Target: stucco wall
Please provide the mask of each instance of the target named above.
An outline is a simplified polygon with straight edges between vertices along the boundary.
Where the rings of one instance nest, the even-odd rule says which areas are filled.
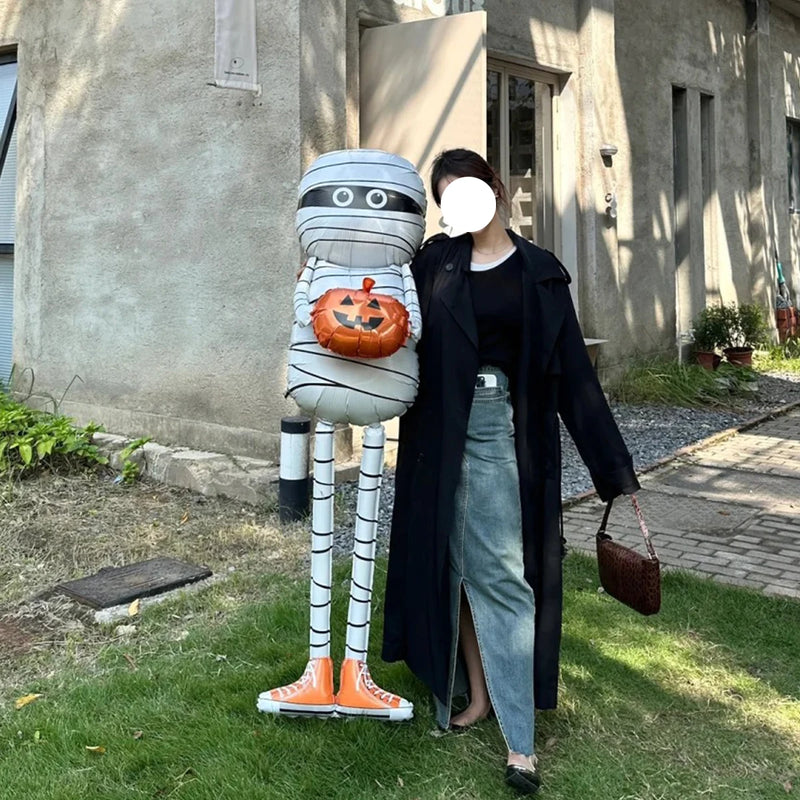
[[[773,211],[777,232],[779,252],[788,286],[796,295],[800,290],[800,213],[789,214],[788,174],[786,154],[786,118],[800,119],[800,20],[775,7],[772,15],[770,31],[772,57],[773,113],[773,150],[775,154],[771,179],[774,200]]]
[[[532,65],[559,72],[570,72],[576,69],[578,60],[576,3],[549,2],[536,4],[535,12],[532,12],[531,3],[524,0],[485,0],[484,6],[489,20],[488,37],[488,47],[490,55],[501,55],[512,59],[521,58]]]
[[[785,208],[785,115],[800,116],[800,50],[797,19],[774,9],[768,38],[747,36],[741,0],[665,3],[656,0],[582,0],[531,4],[517,0],[341,0],[257,2],[259,65],[264,95],[212,88],[214,3],[98,0],[91,16],[80,1],[0,0],[0,44],[19,44],[19,158],[15,342],[19,389],[35,374],[34,392],[60,397],[74,377],[62,408],[82,421],[95,418],[111,430],[206,448],[271,457],[277,454],[278,420],[296,407],[282,397],[294,277],[300,255],[293,223],[298,177],[318,152],[358,144],[358,27],[438,17],[445,10],[487,10],[489,55],[534,66],[558,75],[556,142],[557,213],[572,221],[558,248],[577,272],[583,326],[588,335],[608,338],[601,361],[607,367],[624,363],[634,351],[674,353],[676,320],[671,87],[683,86],[693,94],[689,137],[699,136],[699,92],[714,95],[716,194],[700,213],[705,245],[695,234],[690,248],[698,266],[708,257],[700,286],[712,298],[747,300],[767,272],[753,269],[753,124],[771,110],[771,130],[755,137],[757,157],[764,158],[767,206]],[[790,281],[800,286],[798,217],[773,213]],[[616,192],[619,216],[612,223],[604,213],[606,191]],[[600,159],[599,146],[608,142],[620,148],[610,165]],[[764,65],[755,89],[748,89],[748,65]]]
[[[264,454],[276,438],[276,420],[294,406],[283,399],[285,350],[289,334],[292,278],[300,258],[293,223],[300,166],[299,1],[257,2],[261,95],[211,87],[214,46],[214,4],[100,0],[90,15],[79,0],[53,4],[28,0],[19,34],[20,223],[18,240],[15,355],[19,368],[35,367],[35,391],[60,396],[76,373],[82,379],[70,388],[63,409],[81,419],[94,417],[112,430],[220,449]]]
[[[617,229],[619,252],[619,304],[615,306],[613,292],[601,292],[609,301],[605,314],[625,320],[627,337],[642,350],[674,351],[676,323],[675,281],[672,86],[689,89],[690,180],[693,206],[692,210],[691,270],[699,274],[701,299],[693,305],[702,305],[705,235],[706,269],[718,275],[709,282],[716,283],[725,301],[738,298],[733,282],[740,280],[740,292],[746,296],[744,284],[749,282],[747,223],[748,154],[746,125],[747,91],[744,70],[745,22],[742,3],[730,1],[670,4],[651,0],[616,0],[616,55],[626,142],[615,162],[619,209]],[[717,190],[706,212],[711,220],[705,232],[699,170],[699,92],[713,96],[713,116],[716,132],[714,170]]]

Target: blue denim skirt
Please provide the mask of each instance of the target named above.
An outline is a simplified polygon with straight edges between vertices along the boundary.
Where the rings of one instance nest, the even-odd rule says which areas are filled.
[[[513,410],[510,401],[507,377],[497,368],[485,367],[480,370],[469,418],[461,475],[455,498],[455,521],[449,539],[450,603],[453,637],[451,646],[450,691],[447,706],[436,700],[438,724],[448,727],[453,696],[466,684],[458,656],[458,623],[463,589],[471,610],[490,699],[509,750],[533,756],[534,722],[533,653],[534,649],[534,595],[524,576],[520,495],[514,440]],[[482,381],[482,375],[495,376]]]

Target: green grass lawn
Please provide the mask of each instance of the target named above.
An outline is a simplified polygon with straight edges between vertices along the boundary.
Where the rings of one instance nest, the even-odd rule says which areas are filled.
[[[503,743],[495,722],[485,722],[464,736],[437,735],[426,690],[401,664],[387,665],[379,661],[380,597],[372,637],[372,672],[377,682],[415,701],[414,722],[394,725],[370,721],[276,719],[258,714],[254,704],[258,691],[298,678],[307,657],[307,581],[281,578],[237,588],[235,577],[146,612],[133,639],[126,643],[112,637],[88,659],[77,642],[74,651],[41,661],[42,678],[17,687],[0,687],[0,798],[47,800],[163,798],[210,800],[276,798],[402,798],[410,800],[514,797],[502,784]],[[800,603],[729,588],[676,573],[665,575],[663,612],[645,619],[598,592],[594,561],[573,554],[567,561],[560,709],[538,714],[536,738],[544,784],[541,796],[555,800],[682,800],[696,798],[763,800],[800,795]],[[344,565],[338,569],[334,602],[337,661],[342,651],[347,575]],[[14,699],[31,691],[43,696],[21,710],[14,710]],[[383,584],[385,565],[379,564],[376,585]],[[240,603],[241,590],[260,601]],[[94,746],[106,748],[102,755],[85,749]]]

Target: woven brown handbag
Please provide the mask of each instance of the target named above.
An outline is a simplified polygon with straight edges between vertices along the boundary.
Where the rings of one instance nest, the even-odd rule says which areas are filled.
[[[606,593],[645,616],[658,613],[661,603],[660,564],[635,495],[632,495],[632,502],[649,555],[644,556],[631,549],[616,542],[605,532],[613,501],[608,502],[600,527],[596,535],[596,543],[599,574],[601,584]]]

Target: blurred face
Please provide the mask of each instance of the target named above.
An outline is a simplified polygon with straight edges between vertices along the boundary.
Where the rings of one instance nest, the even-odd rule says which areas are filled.
[[[475,177],[456,177],[448,175],[441,179],[437,185],[441,200],[440,205],[442,212],[444,225],[450,229],[449,236],[457,235],[468,232],[475,233],[483,231],[491,224],[497,213],[497,199],[493,190],[485,181]]]

